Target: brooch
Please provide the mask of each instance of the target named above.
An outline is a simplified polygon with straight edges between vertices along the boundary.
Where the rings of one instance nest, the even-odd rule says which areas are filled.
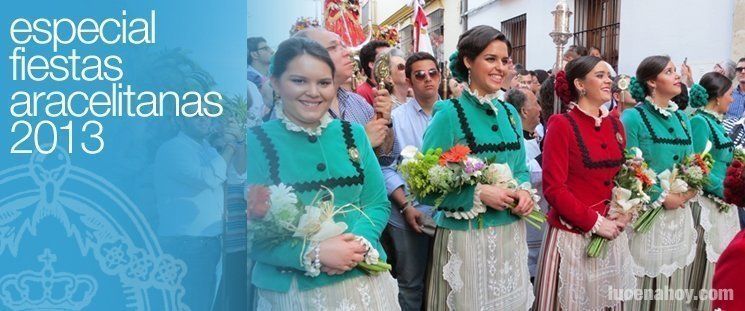
[[[360,155],[358,149],[355,147],[353,147],[348,149],[348,153],[351,160],[355,162],[359,162],[359,159]]]
[[[623,138],[621,134],[620,133],[616,133],[616,137],[619,143],[623,143]]]

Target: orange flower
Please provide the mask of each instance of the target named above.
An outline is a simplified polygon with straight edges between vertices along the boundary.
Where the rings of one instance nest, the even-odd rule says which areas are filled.
[[[695,164],[700,167],[704,174],[708,174],[709,170],[709,168],[708,166],[703,159],[699,154],[695,154]]]
[[[439,159],[439,165],[444,166],[448,163],[457,163],[465,160],[471,151],[469,147],[462,145],[455,145],[449,150],[441,155]]]
[[[646,174],[645,175],[641,166],[635,166],[634,172],[637,179],[640,179],[645,186],[648,186],[652,184],[652,182],[648,177]]]

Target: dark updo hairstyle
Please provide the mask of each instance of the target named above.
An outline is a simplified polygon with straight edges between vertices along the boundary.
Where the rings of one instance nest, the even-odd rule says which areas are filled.
[[[582,56],[569,62],[566,66],[563,74],[559,73],[556,80],[555,85],[557,95],[560,98],[564,105],[568,105],[571,102],[576,102],[579,96],[579,92],[573,82],[577,79],[582,79],[593,70],[596,65],[602,61],[600,58],[592,56]]]
[[[691,98],[690,103],[692,107],[697,108],[704,107],[709,101],[725,95],[732,86],[733,82],[724,75],[717,72],[709,72],[702,76],[701,80],[699,82],[700,88],[695,85],[691,89]]]
[[[507,45],[508,55],[511,55],[512,45],[504,34],[498,30],[490,26],[484,25],[480,25],[466,31],[460,35],[457,46],[457,50],[450,58],[451,63],[450,68],[453,77],[460,82],[464,82],[468,80],[468,69],[465,64],[464,57],[474,61],[478,55],[490,44],[494,41],[499,41],[503,42]]]
[[[647,83],[647,82],[655,80],[658,75],[662,72],[671,60],[669,56],[661,55],[656,55],[654,56],[650,56],[646,58],[641,62],[636,71],[636,85],[630,86],[630,92],[636,101],[642,102],[646,96],[651,96],[651,91]]]
[[[284,41],[278,46],[277,50],[272,59],[270,67],[271,76],[277,79],[285,72],[289,63],[294,59],[304,54],[309,55],[325,63],[330,67],[332,76],[333,77],[335,73],[335,69],[333,61],[325,48],[315,41],[301,37],[293,37]]]

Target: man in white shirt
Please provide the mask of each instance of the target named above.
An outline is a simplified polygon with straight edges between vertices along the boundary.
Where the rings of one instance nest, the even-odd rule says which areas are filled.
[[[226,177],[226,158],[231,159],[234,150],[226,147],[221,156],[206,140],[211,128],[211,119],[206,117],[180,118],[180,131],[175,137],[162,144],[157,151],[154,167],[157,208],[159,219],[157,230],[164,251],[185,262],[187,266],[187,272],[182,283],[185,290],[184,301],[193,310],[211,310],[214,304],[220,275],[218,269],[221,253],[221,243],[220,238],[223,230],[224,184]]]
[[[542,195],[542,184],[541,151],[540,144],[536,130],[537,126],[540,125],[541,108],[534,93],[528,88],[510,89],[504,96],[505,101],[513,105],[519,113],[523,127],[523,135],[526,152],[527,165],[530,173],[530,181],[533,187],[538,190],[538,194],[541,195],[541,199],[538,203],[543,211],[547,212],[547,204]],[[542,242],[543,230],[538,230],[531,226],[527,226],[527,239],[529,251],[529,268],[531,277],[535,276],[539,252]]]

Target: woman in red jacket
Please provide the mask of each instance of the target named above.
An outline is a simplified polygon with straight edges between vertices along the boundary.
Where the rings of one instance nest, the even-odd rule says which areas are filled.
[[[548,215],[550,227],[544,242],[537,279],[535,310],[571,310],[622,309],[621,301],[615,299],[609,289],[635,289],[635,281],[631,267],[632,263],[626,235],[622,231],[630,219],[630,215],[616,219],[608,216],[613,179],[624,162],[625,136],[621,122],[617,117],[609,117],[607,108],[602,105],[611,98],[611,88],[610,65],[598,58],[584,55],[568,63],[565,72],[559,72],[556,81],[557,94],[565,104],[570,106],[568,112],[549,118],[543,153],[543,173],[544,195],[551,208]],[[606,255],[591,259],[585,253],[593,233],[609,240]]]

